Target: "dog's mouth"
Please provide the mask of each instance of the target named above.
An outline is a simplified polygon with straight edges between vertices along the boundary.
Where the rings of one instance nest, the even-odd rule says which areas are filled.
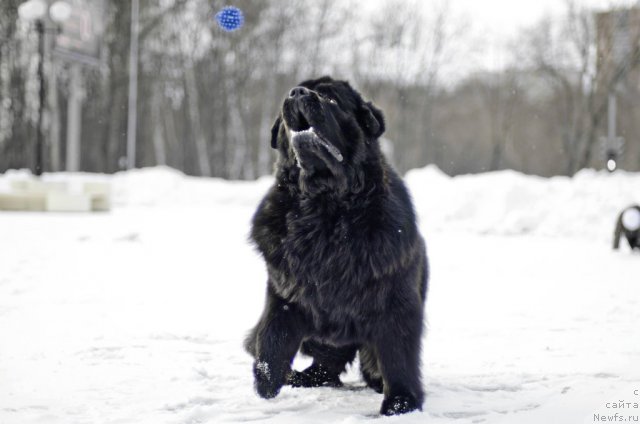
[[[332,141],[340,141],[340,129],[333,116],[331,110],[327,108],[324,101],[316,92],[301,87],[293,88],[288,98],[284,101],[282,109],[282,116],[288,130],[292,148],[299,166],[311,169],[318,167],[322,167],[321,163],[331,166],[331,162],[343,163],[344,158],[338,144]]]
[[[332,156],[339,162],[343,162],[343,157],[341,153],[334,145],[329,142],[317,131],[312,127],[307,125],[308,128],[297,131],[290,129],[292,142],[294,147],[299,146],[301,147],[306,146],[318,145],[325,149]]]

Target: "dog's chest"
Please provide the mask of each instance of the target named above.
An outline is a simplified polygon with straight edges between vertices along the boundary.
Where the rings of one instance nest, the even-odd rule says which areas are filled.
[[[331,210],[321,209],[308,211],[292,210],[287,214],[286,235],[282,240],[281,246],[287,269],[289,284],[295,284],[296,288],[319,295],[322,291],[333,292],[329,296],[337,295],[336,291],[359,285],[366,274],[366,235],[361,223],[362,219],[356,211],[336,209]]]
[[[287,234],[284,241],[284,247],[291,259],[301,261],[301,265],[322,267],[334,265],[338,257],[345,255],[353,256],[352,246],[359,235],[352,216],[348,212],[340,210],[329,212],[319,210],[306,213],[294,209],[287,216]]]
[[[344,209],[331,209],[328,211],[320,209],[309,211],[303,211],[297,209],[290,211],[287,215],[287,234],[289,241],[296,243],[303,243],[312,242],[312,244],[333,243],[333,244],[344,243],[348,238],[354,226],[354,214]]]

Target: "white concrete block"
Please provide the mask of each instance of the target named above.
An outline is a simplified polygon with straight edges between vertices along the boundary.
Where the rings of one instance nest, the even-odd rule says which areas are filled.
[[[68,190],[68,183],[61,181],[46,181],[48,182],[32,179],[11,180],[11,189],[15,192],[24,192],[41,194],[45,194],[51,192],[64,192]]]
[[[91,196],[84,194],[73,194],[67,193],[49,192],[46,197],[46,210],[52,212],[89,212],[92,208]]]
[[[0,210],[11,211],[45,211],[46,207],[46,195],[39,193],[0,193]]]
[[[88,182],[83,184],[83,192],[91,196],[92,208],[93,211],[109,211],[111,208],[111,185],[106,182]]]

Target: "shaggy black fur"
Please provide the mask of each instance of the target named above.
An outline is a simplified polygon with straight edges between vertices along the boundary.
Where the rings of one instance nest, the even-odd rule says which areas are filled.
[[[633,205],[626,208],[619,214],[616,225],[614,234],[614,238],[613,249],[619,249],[620,241],[623,235],[626,239],[631,249],[640,249],[640,230],[631,230],[624,227],[622,219],[624,212],[630,209],[635,209],[640,213],[640,205]]]
[[[380,413],[390,415],[421,409],[424,397],[420,369],[420,355],[424,308],[428,277],[428,266],[424,242],[418,231],[411,201],[405,185],[381,154],[378,139],[385,129],[382,113],[345,82],[324,77],[304,82],[291,90],[272,129],[272,146],[279,152],[275,183],[260,204],[254,217],[251,237],[267,263],[268,275],[266,302],[262,316],[246,339],[245,347],[254,357],[255,388],[260,396],[272,399],[286,383],[296,387],[341,386],[340,375],[359,352],[363,378],[370,387],[385,394]],[[292,371],[290,365],[298,350],[313,357],[313,364],[303,372]]]

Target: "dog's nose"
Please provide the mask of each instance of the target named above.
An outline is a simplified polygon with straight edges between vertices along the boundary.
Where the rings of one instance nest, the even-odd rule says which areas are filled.
[[[289,94],[290,99],[291,98],[299,98],[308,95],[310,92],[307,88],[300,86],[299,86],[292,88]]]

